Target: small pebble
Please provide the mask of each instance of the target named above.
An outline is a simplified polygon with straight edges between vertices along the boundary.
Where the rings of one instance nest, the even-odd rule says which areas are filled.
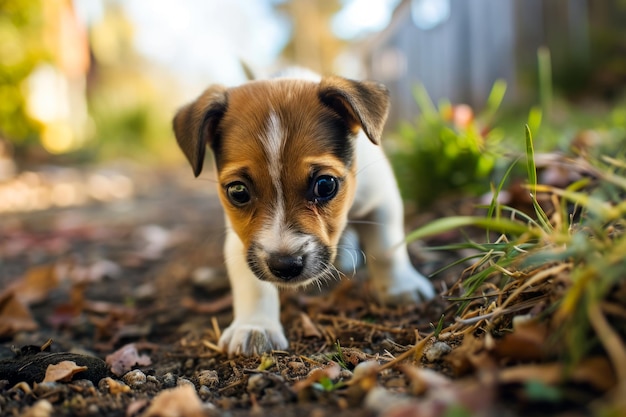
[[[262,374],[254,374],[249,377],[247,385],[247,391],[250,393],[261,393],[264,389],[270,385],[270,380]]]
[[[210,398],[211,398],[211,390],[208,386],[204,385],[201,385],[198,391],[198,394],[201,399],[201,400],[205,401]]]
[[[189,385],[193,387],[195,391],[195,386],[193,382],[186,378],[180,377],[177,380],[176,385],[180,387],[180,386]]]
[[[380,366],[378,362],[374,360],[369,361],[361,362],[355,368],[353,373],[355,378],[361,378],[372,373],[377,371]]]
[[[287,364],[287,366],[281,371],[281,375],[285,378],[292,379],[296,376],[298,377],[308,375],[308,366],[303,363],[299,361],[292,361]]]
[[[132,388],[137,388],[145,384],[147,380],[145,373],[138,369],[127,372],[122,378],[123,381]]]
[[[343,379],[349,379],[353,376],[353,372],[350,372],[352,371],[346,369],[342,369],[340,372],[339,377]]]
[[[439,360],[453,349],[448,344],[439,341],[434,343],[431,347],[426,350],[424,354],[426,358],[429,362],[433,362]]]
[[[209,388],[216,388],[219,383],[219,378],[218,373],[214,370],[202,370],[195,373],[195,378],[200,386],[205,386]]]
[[[407,402],[408,401],[408,397],[395,393],[381,387],[373,387],[367,394],[364,401],[364,404],[367,409],[383,415],[394,406],[398,406]]]
[[[90,380],[84,379],[77,379],[79,380],[72,381],[72,384],[75,390],[77,387],[84,390],[90,390],[94,388],[96,388],[95,387],[94,383]]]
[[[163,378],[162,382],[163,388],[171,388],[175,387],[177,383],[176,378],[171,372],[169,372],[164,375],[163,374]]]
[[[23,412],[22,416],[27,417],[48,417],[52,415],[53,410],[53,406],[49,401],[45,399],[41,399],[36,402],[30,407]]]
[[[51,393],[59,391],[62,389],[62,384],[55,382],[40,382],[34,387],[33,391],[36,395],[40,397],[51,394]]]

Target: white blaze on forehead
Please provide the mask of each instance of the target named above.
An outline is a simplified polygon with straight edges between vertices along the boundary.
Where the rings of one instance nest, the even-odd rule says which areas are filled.
[[[275,217],[284,218],[284,196],[282,188],[281,174],[282,170],[282,153],[284,146],[284,133],[282,129],[278,115],[273,111],[271,111],[266,124],[266,130],[262,134],[260,138],[264,148],[267,161],[267,166],[269,175],[274,188],[276,192],[276,201],[272,202],[276,209]]]
[[[282,181],[283,169],[282,153],[284,148],[285,134],[277,114],[272,110],[267,120],[265,130],[260,137],[268,163],[267,169],[273,186],[276,192],[274,201],[267,203],[272,205],[272,211],[267,221],[263,226],[258,236],[257,240],[264,252],[291,254],[304,251],[310,238],[295,231],[289,225],[290,223],[286,217],[285,208],[285,192]]]
[[[260,243],[264,250],[273,252],[278,250],[278,244],[285,228],[285,218],[284,195],[282,187],[281,175],[282,167],[282,153],[284,145],[284,133],[278,115],[272,110],[266,122],[265,131],[261,134],[260,138],[264,148],[267,161],[267,168],[271,181],[276,193],[275,200],[270,203],[273,208],[273,212],[264,226],[258,238]]]
[[[271,179],[278,193],[282,194],[281,186],[282,157],[282,153],[284,145],[284,133],[278,115],[273,111],[271,111],[266,124],[266,129],[261,136],[261,141],[263,144],[268,162],[268,168]]]

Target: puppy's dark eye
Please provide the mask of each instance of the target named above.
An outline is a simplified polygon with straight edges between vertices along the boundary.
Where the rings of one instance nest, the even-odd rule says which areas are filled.
[[[316,202],[324,202],[329,200],[333,198],[336,194],[339,186],[337,178],[327,175],[323,175],[316,178],[313,184],[312,193],[312,200]]]
[[[226,188],[226,192],[229,199],[232,204],[236,206],[242,206],[246,204],[250,201],[251,197],[248,188],[244,183],[240,182],[235,182],[230,184]]]

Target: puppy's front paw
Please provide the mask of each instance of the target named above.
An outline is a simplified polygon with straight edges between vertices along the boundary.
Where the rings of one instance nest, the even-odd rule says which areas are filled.
[[[240,322],[234,321],[223,333],[219,341],[219,346],[228,352],[229,356],[242,355],[247,356],[256,355],[273,350],[282,350],[288,348],[288,342],[284,335],[281,324],[269,321],[265,322]]]
[[[435,294],[434,288],[429,280],[410,267],[411,268],[403,268],[398,271],[394,271],[394,276],[389,285],[376,288],[376,295],[380,302],[385,305],[400,305],[421,302],[434,298]]]

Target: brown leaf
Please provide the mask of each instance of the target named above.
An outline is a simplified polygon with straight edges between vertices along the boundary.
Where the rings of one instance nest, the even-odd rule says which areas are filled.
[[[38,326],[31,314],[30,310],[16,295],[14,289],[9,289],[0,295],[0,338],[9,337],[20,331],[34,331]]]
[[[119,349],[105,358],[106,363],[111,367],[111,372],[116,375],[120,376],[131,370],[135,365],[143,366],[147,366],[152,363],[150,357],[144,354],[139,355],[136,344],[132,343],[124,346]]]
[[[193,386],[189,385],[182,385],[175,388],[164,390],[159,393],[154,399],[146,411],[142,415],[142,417],[199,417],[204,415],[202,402],[197,395]]]
[[[597,357],[585,360],[580,363],[568,374],[565,365],[558,363],[523,365],[501,369],[498,373],[498,379],[500,383],[522,383],[533,380],[538,380],[548,385],[552,385],[564,382],[568,380],[574,381],[580,383],[587,383],[600,390],[605,391],[613,387],[616,383],[616,379],[611,366],[606,358]]]
[[[540,323],[532,321],[516,325],[513,332],[496,341],[494,352],[498,357],[524,361],[539,360],[545,358],[546,354],[547,329],[546,326]]]
[[[401,366],[401,370],[406,376],[410,383],[411,389],[411,393],[414,395],[421,395],[430,390],[437,390],[445,388],[451,385],[452,381],[444,375],[431,369],[408,365]]]
[[[319,330],[315,325],[311,319],[306,313],[302,312],[301,314],[302,328],[304,337],[313,337],[320,338],[323,336]]]
[[[71,361],[63,361],[56,364],[51,364],[47,367],[46,371],[45,376],[42,382],[67,382],[71,381],[74,375],[81,372],[86,371],[88,368],[85,366],[78,366],[75,362]]]
[[[49,293],[59,285],[60,280],[56,270],[56,265],[49,264],[30,268],[22,278],[15,283],[16,296],[26,304],[30,304],[42,301],[47,297]]]
[[[478,353],[484,350],[484,341],[470,334],[466,334],[463,339],[462,344],[458,347],[454,349],[444,357],[444,361],[448,363],[457,376],[463,375],[474,369],[477,362],[480,362]]]

